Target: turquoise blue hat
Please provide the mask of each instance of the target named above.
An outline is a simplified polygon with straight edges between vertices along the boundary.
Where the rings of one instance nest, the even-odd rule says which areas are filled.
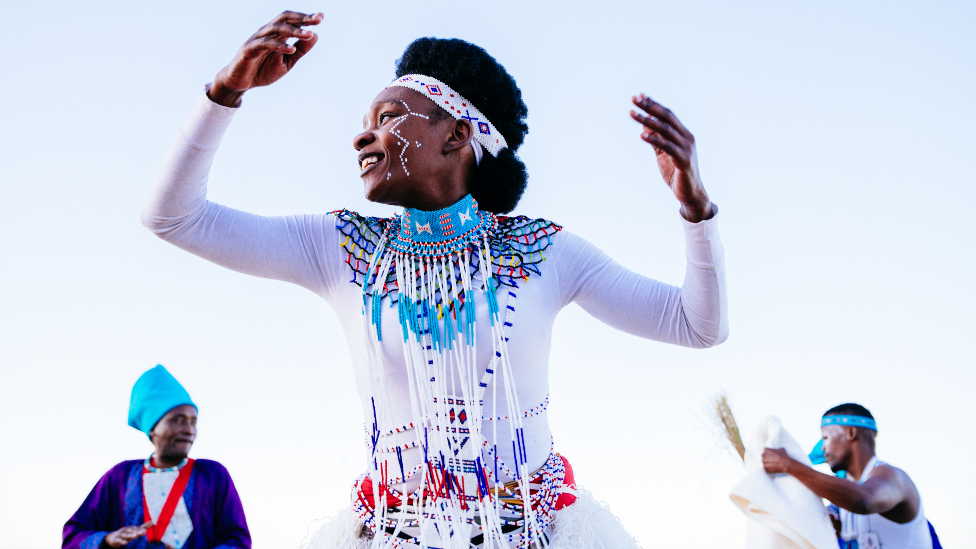
[[[141,375],[133,387],[131,395],[128,419],[128,425],[149,435],[149,433],[162,417],[172,409],[182,405],[190,405],[198,409],[183,386],[160,364]]]

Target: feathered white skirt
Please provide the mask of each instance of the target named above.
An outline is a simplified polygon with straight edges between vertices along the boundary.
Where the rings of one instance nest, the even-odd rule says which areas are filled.
[[[571,505],[555,512],[550,534],[549,549],[639,549],[640,545],[633,536],[629,534],[617,517],[613,515],[605,503],[598,501],[587,491],[581,488],[577,488],[578,499]],[[332,519],[327,519],[313,527],[315,531],[303,542],[302,549],[369,549],[372,540],[370,535],[361,535],[365,527],[352,510],[352,506],[348,506]]]

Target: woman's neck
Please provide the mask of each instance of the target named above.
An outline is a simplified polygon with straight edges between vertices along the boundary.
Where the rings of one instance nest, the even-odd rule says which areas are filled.
[[[448,208],[461,200],[468,195],[466,190],[459,188],[448,188],[436,193],[428,194],[423,197],[416,200],[411,200],[409,204],[401,205],[406,209],[410,209],[428,212],[432,212]]]

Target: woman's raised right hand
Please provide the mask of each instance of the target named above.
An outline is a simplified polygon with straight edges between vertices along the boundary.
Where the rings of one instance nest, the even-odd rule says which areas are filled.
[[[289,11],[285,11],[261,28],[246,41],[237,52],[233,60],[217,74],[208,94],[212,101],[228,107],[236,107],[245,91],[252,88],[270,85],[281,78],[294,66],[296,62],[314,46],[318,39],[318,35],[301,27],[320,24],[324,18],[322,12],[310,15]],[[288,38],[298,38],[294,45],[287,45]]]

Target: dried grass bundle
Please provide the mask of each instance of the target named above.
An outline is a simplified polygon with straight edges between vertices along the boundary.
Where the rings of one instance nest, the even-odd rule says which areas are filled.
[[[724,436],[736,451],[740,457],[744,460],[745,450],[737,423],[733,415],[727,399],[727,395],[723,392],[718,395],[715,399],[714,409],[715,413],[715,419],[720,430]]]

